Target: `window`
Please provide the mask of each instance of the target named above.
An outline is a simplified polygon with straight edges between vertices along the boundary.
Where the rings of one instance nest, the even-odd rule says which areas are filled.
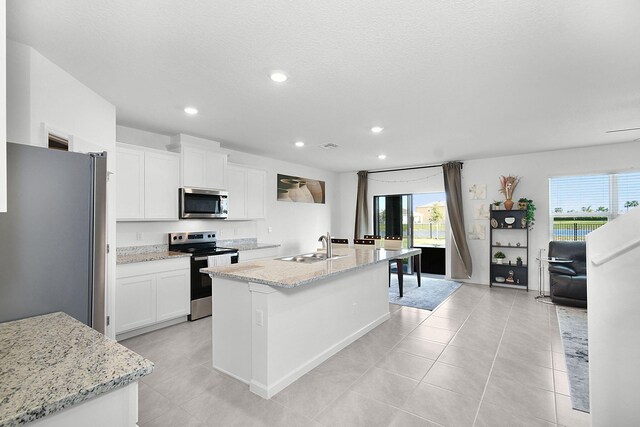
[[[550,178],[550,213],[552,228],[551,232],[552,240],[585,240],[585,236],[590,232],[639,204],[640,200],[640,173],[606,174]]]

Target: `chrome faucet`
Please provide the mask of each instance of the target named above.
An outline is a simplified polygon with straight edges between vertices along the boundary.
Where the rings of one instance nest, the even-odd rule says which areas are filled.
[[[323,248],[326,248],[326,255],[327,259],[328,259],[332,257],[332,250],[331,237],[329,232],[328,231],[326,235],[321,235],[318,240],[318,241],[323,243]]]

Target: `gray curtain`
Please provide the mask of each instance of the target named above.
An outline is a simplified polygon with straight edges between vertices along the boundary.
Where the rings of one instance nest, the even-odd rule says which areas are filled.
[[[461,181],[461,175],[462,163],[458,162],[450,162],[442,165],[444,176],[444,183],[446,195],[448,215],[453,237],[451,252],[451,277],[457,279],[467,279],[471,277],[472,271],[472,262],[467,242],[464,221],[462,200]]]
[[[368,233],[369,228],[368,219],[369,219],[367,198],[368,176],[368,171],[360,171],[357,173],[358,177],[358,181],[356,205],[355,225],[354,238],[357,239]]]

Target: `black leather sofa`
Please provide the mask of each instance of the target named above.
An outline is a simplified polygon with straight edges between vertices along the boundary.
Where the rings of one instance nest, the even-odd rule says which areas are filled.
[[[582,241],[550,241],[548,256],[558,258],[571,259],[572,263],[549,263],[550,289],[551,297],[553,302],[559,304],[587,308],[587,275],[586,252],[586,242]]]

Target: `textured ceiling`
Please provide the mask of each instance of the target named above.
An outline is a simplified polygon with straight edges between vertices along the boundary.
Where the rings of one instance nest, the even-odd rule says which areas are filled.
[[[165,134],[186,133],[219,141],[226,147],[338,171],[387,168],[628,141],[640,138],[640,131],[605,134],[610,129],[640,127],[640,1],[505,1],[501,0],[429,1],[186,1],[8,0],[7,5],[7,32],[10,39],[30,45],[115,105],[118,124]],[[284,70],[291,78],[285,84],[275,84],[266,77],[272,69]],[[198,107],[200,114],[189,118],[182,111],[186,105]],[[341,147],[330,152],[317,147],[330,141]],[[375,124],[386,128],[376,136],[368,130]],[[303,150],[292,147],[295,140],[307,142]],[[376,158],[380,152],[388,155],[384,162]]]

